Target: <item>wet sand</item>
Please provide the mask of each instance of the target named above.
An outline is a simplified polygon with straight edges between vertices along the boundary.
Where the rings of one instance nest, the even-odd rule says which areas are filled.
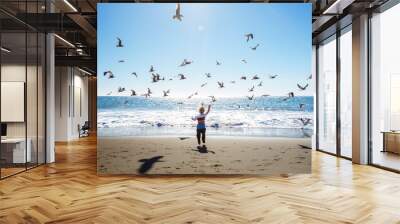
[[[157,137],[98,137],[97,159],[98,175],[121,174],[234,174],[271,175],[311,173],[311,149],[308,149],[312,141],[308,138],[273,138],[269,137],[265,138],[253,137],[222,137],[212,136],[207,138],[207,148],[197,148],[197,143],[195,137],[177,136]]]

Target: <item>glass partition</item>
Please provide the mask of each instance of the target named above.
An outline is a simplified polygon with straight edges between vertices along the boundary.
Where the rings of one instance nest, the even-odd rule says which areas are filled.
[[[340,101],[340,141],[341,144],[340,149],[341,156],[352,158],[352,34],[351,25],[341,32],[340,41]]]
[[[400,21],[400,3],[382,13],[374,15],[371,20],[372,58],[371,89],[371,112],[370,116],[371,122],[371,135],[372,145],[371,162],[376,165],[396,170],[400,170],[400,102],[399,98],[400,94],[400,65],[399,61],[400,43],[400,33],[398,27],[398,21]]]
[[[45,163],[45,69],[45,61],[46,57],[45,48],[46,40],[44,34],[22,22],[16,20],[8,15],[4,14],[0,12],[0,44],[1,48],[0,67],[0,88],[1,92],[0,103],[1,138],[0,151],[0,177],[1,179],[39,165]],[[0,7],[6,7],[9,9],[15,9],[19,13],[34,13],[43,11],[43,7],[44,1],[19,1],[17,5],[15,2],[1,2]]]
[[[336,36],[331,37],[319,45],[318,50],[318,106],[318,149],[331,153],[336,153],[336,84]]]

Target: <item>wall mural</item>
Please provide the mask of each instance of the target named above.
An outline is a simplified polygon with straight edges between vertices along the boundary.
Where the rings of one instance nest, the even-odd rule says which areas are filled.
[[[313,99],[311,86],[311,4],[234,4],[198,3],[172,4],[99,4],[98,13],[98,79],[98,174],[246,174],[271,175],[309,173],[311,169],[311,137],[313,133]]]

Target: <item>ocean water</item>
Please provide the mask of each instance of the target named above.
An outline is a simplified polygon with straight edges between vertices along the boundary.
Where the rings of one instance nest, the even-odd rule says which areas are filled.
[[[309,119],[313,119],[313,97],[307,96],[300,96],[284,101],[282,97],[260,97],[251,101],[246,98],[226,98],[218,99],[212,105],[211,111],[206,119],[207,133],[212,135],[255,136],[294,137],[309,137],[312,133],[313,125],[313,121],[306,125],[301,122],[300,118]],[[158,135],[192,135],[195,129],[196,123],[191,118],[197,114],[198,107],[204,102],[207,106],[211,101],[208,99],[194,99],[186,100],[170,98],[152,98],[121,96],[98,96],[98,127],[100,136],[135,136]],[[305,104],[304,109],[299,107],[300,104]]]

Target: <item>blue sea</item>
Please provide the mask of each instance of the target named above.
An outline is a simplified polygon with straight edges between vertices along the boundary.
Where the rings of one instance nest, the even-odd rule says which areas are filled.
[[[237,136],[293,137],[296,138],[311,137],[313,130],[313,121],[306,125],[303,124],[300,119],[313,119],[313,97],[309,96],[300,96],[283,101],[284,97],[259,97],[251,101],[246,98],[221,98],[214,102],[206,121],[208,135]],[[130,136],[191,135],[195,132],[196,122],[190,119],[196,115],[199,107],[202,103],[209,105],[210,99],[185,99],[185,100],[174,98],[151,98],[123,96],[98,96],[98,136]],[[298,107],[301,104],[305,104],[303,108]]]

